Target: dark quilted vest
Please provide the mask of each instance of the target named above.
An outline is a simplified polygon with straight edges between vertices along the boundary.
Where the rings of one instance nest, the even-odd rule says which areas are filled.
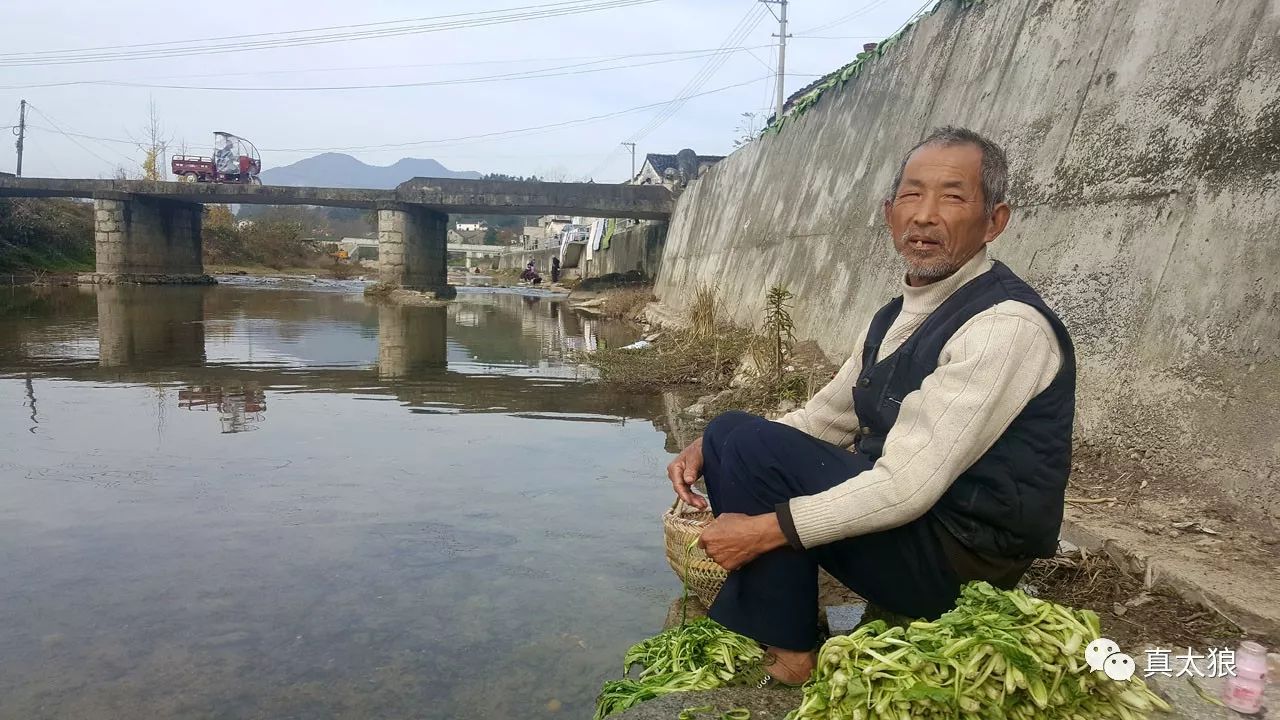
[[[923,322],[898,350],[877,363],[873,362],[885,335],[902,308],[902,297],[896,298],[877,312],[870,326],[863,352],[863,369],[853,390],[856,413],[862,427],[858,450],[874,461],[882,454],[886,435],[897,419],[902,399],[920,387],[925,377],[935,371],[942,348],[960,327],[975,315],[1005,300],[1015,300],[1031,306],[1043,314],[1055,331],[1062,354],[1062,366],[1050,385],[1027,405],[993,446],[959,477],[930,511],[958,540],[975,551],[1013,559],[1053,556],[1056,550],[1071,459],[1075,390],[1075,355],[1066,328],[1035,291],[999,261],[992,269],[959,288]]]

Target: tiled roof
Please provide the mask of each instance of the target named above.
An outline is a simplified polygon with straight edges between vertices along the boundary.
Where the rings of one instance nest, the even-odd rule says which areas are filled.
[[[645,156],[645,162],[652,166],[659,175],[665,175],[667,169],[678,169],[677,154],[666,154],[650,153]],[[698,165],[713,164],[723,159],[726,156],[709,156],[697,155]]]

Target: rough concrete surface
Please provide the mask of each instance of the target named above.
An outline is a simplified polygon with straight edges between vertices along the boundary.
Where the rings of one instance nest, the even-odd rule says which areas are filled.
[[[902,154],[934,126],[962,123],[988,134],[1006,147],[1011,158],[1014,219],[992,252],[1036,286],[1072,330],[1079,359],[1077,437],[1125,452],[1138,447],[1143,465],[1184,475],[1263,517],[1280,518],[1280,289],[1280,231],[1280,0],[992,0],[964,9],[948,0],[859,76],[827,94],[803,116],[718,163],[679,197],[671,222],[655,294],[677,308],[700,282],[718,286],[736,322],[758,324],[768,287],[783,283],[794,293],[797,336],[816,339],[832,358],[844,359],[875,310],[897,293],[902,270],[884,229],[880,205]]]
[[[1173,706],[1174,710],[1171,714],[1152,714],[1153,718],[1164,720],[1239,720],[1246,717],[1263,718],[1275,716],[1276,708],[1280,708],[1280,684],[1273,682],[1269,683],[1264,694],[1264,709],[1261,714],[1246,716],[1202,698],[1188,678],[1153,677],[1146,679],[1147,684]],[[1194,681],[1206,695],[1216,698],[1220,695],[1224,680],[1208,678],[1198,678]]]
[[[720,713],[736,708],[746,708],[751,711],[751,720],[781,720],[789,711],[798,707],[802,695],[798,689],[723,688],[718,690],[675,693],[652,699],[615,716],[621,720],[675,720],[683,709],[711,705],[714,713],[699,714],[699,718],[718,718]]]
[[[1220,613],[1246,632],[1259,637],[1280,638],[1280,599],[1274,592],[1280,585],[1280,569],[1275,562],[1275,549],[1271,546],[1253,547],[1239,539],[1229,545],[1210,537],[1188,538],[1153,535],[1134,525],[1125,518],[1068,507],[1061,536],[1071,543],[1089,550],[1105,552],[1119,567],[1138,577],[1149,578],[1153,586],[1168,587],[1183,597]]]

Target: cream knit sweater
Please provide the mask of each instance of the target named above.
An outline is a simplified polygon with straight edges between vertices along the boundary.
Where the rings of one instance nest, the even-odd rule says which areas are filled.
[[[806,548],[904,525],[927,512],[962,472],[988,450],[1034,396],[1046,389],[1060,368],[1062,351],[1048,320],[1030,305],[1006,300],[976,315],[958,329],[940,353],[937,369],[925,378],[920,388],[904,397],[897,420],[887,435],[882,457],[869,469],[822,493],[792,499],[788,505],[796,534]],[[852,450],[859,424],[853,408],[852,389],[862,369],[861,354],[866,328],[836,377],[802,407],[778,420],[823,440]],[[984,249],[953,275],[923,287],[902,286],[904,307],[886,334],[876,361],[895,352],[936,308],[956,290],[993,266]]]

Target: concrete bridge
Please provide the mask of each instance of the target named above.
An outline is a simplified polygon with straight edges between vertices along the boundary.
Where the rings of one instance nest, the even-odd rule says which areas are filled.
[[[201,230],[203,204],[242,204],[303,205],[373,209],[378,210],[379,280],[403,287],[449,293],[446,271],[448,214],[567,214],[607,218],[668,219],[675,201],[665,187],[578,183],[555,183],[416,178],[390,190],[185,183],[172,182],[29,178],[0,175],[0,197],[68,197],[94,200],[96,271],[83,279],[95,282],[208,282],[203,270]]]

